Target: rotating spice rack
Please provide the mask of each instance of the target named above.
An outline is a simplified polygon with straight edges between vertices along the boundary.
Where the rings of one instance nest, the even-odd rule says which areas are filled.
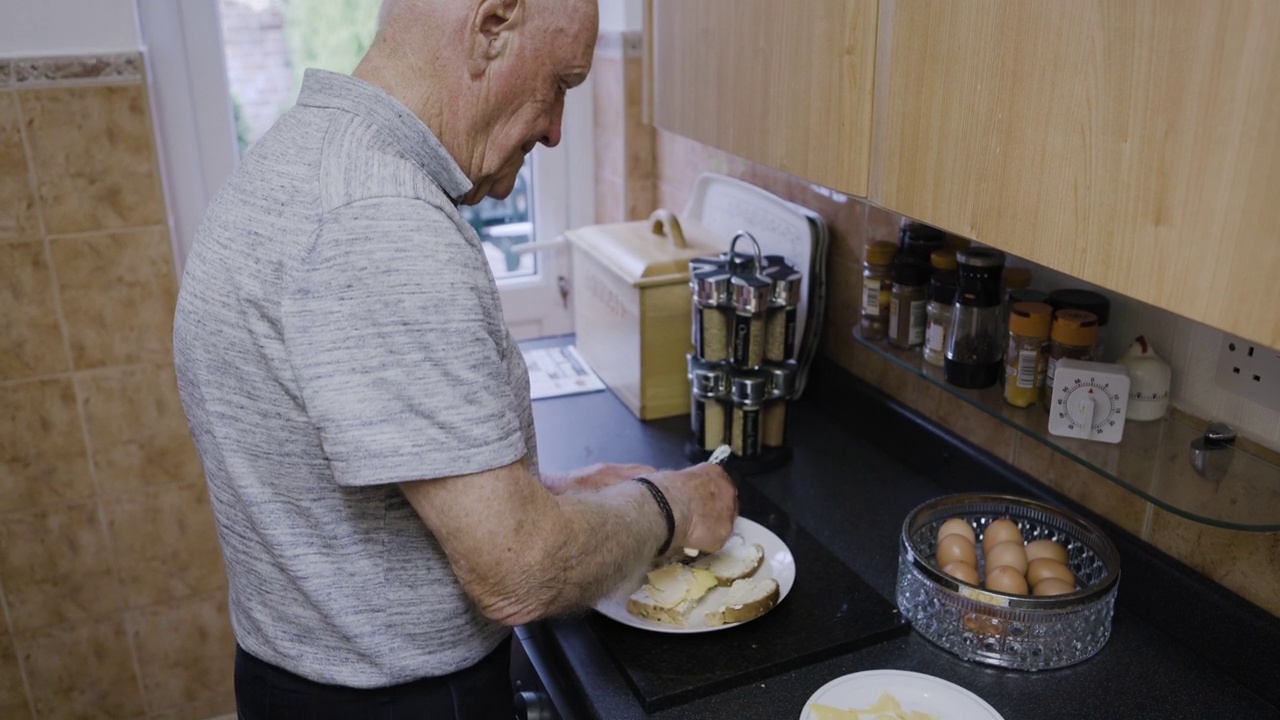
[[[786,435],[788,405],[797,395],[797,321],[803,274],[781,256],[763,256],[758,241],[747,231],[738,231],[732,238],[728,253],[690,260],[691,316],[692,341],[695,351],[687,356],[691,395],[691,439],[686,445],[686,455],[695,462],[706,461],[719,446],[726,444],[732,449],[726,464],[745,473],[764,472],[784,465],[792,458]],[[755,253],[739,253],[736,248],[742,239],[750,243]]]
[[[1251,452],[1238,445],[1221,458],[1225,471],[1206,478],[1197,473],[1189,459],[1191,444],[1206,432],[1202,423],[1174,412],[1157,421],[1127,421],[1122,441],[1114,445],[1052,435],[1047,431],[1048,415],[1039,405],[1021,409],[1004,402],[1002,384],[979,390],[962,389],[944,381],[943,369],[924,362],[919,350],[900,350],[883,341],[865,339],[857,328],[853,336],[863,346],[1026,435],[1094,471],[1123,488],[1172,513],[1199,523],[1235,530],[1259,532],[1280,531],[1280,465]]]

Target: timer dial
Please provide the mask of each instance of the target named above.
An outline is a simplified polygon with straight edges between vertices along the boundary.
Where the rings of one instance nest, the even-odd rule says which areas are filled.
[[[1056,435],[1118,444],[1123,435],[1130,381],[1126,369],[1120,365],[1067,359],[1057,361],[1049,409],[1049,433]]]

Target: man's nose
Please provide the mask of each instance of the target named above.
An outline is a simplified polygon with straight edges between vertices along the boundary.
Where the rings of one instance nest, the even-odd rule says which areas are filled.
[[[558,145],[561,139],[562,122],[564,107],[564,98],[559,98],[551,110],[550,123],[547,132],[539,141],[548,147],[554,147]]]

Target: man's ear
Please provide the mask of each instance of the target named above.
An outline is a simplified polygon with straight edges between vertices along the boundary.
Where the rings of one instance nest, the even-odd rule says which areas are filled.
[[[481,74],[488,65],[503,54],[511,43],[513,32],[522,25],[526,9],[526,0],[478,0],[469,26],[468,61],[468,70],[473,76]]]

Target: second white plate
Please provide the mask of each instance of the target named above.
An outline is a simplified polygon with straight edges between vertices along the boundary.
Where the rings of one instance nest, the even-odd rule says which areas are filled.
[[[735,521],[734,533],[741,535],[746,542],[762,545],[765,560],[754,577],[775,579],[779,585],[779,604],[784,600],[794,584],[796,575],[795,561],[788,546],[773,532],[756,522],[739,516]],[[636,628],[658,632],[678,634],[697,633],[724,630],[739,626],[743,623],[708,626],[705,622],[702,612],[695,611],[690,615],[688,625],[682,628],[637,617],[626,610],[627,598],[644,583],[644,576],[640,575],[597,603],[595,609],[613,620]],[[715,588],[708,592],[698,606],[712,608],[717,606],[719,597],[728,592],[728,588]]]
[[[843,676],[830,681],[813,694],[805,704],[799,720],[817,720],[817,716],[809,707],[815,703],[831,706],[844,710],[871,707],[886,690],[899,702],[903,710],[930,713],[946,720],[1003,720],[1002,716],[976,694],[953,683],[931,675],[899,670],[872,670]]]

